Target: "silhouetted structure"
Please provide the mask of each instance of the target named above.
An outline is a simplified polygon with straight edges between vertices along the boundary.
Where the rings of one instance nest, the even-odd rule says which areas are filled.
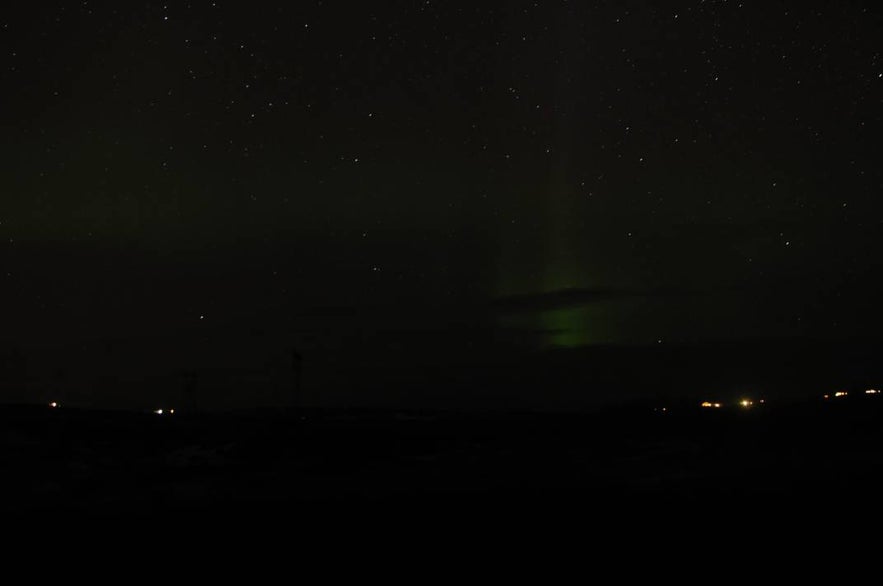
[[[198,378],[196,373],[192,371],[186,371],[182,373],[183,391],[183,406],[187,412],[193,412],[197,410],[197,405],[196,394],[198,383]]]
[[[301,387],[302,382],[301,378],[302,372],[302,356],[295,348],[292,352],[292,394],[293,406],[298,407],[303,407],[302,386]]]

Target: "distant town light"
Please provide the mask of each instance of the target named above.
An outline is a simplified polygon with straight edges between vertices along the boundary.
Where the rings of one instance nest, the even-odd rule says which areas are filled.
[[[879,394],[880,392],[879,390],[875,389],[867,389],[865,392],[865,394],[869,394],[870,395],[875,394]]]
[[[175,410],[174,409],[170,409],[169,413],[172,414],[176,413],[175,412]]]
[[[742,399],[739,404],[744,408],[749,408],[755,403],[751,400],[747,399]]]
[[[848,395],[848,392],[844,391],[838,391],[834,393],[834,397],[844,397]]]
[[[50,402],[49,405],[52,408],[57,408],[59,407],[59,403],[54,401],[52,402]]]
[[[717,402],[710,402],[706,401],[701,403],[701,407],[706,408],[721,408],[722,404]]]
[[[158,415],[163,415],[163,409],[157,409],[153,411],[153,412]]]
[[[830,395],[826,394],[824,396],[823,394],[823,399],[827,400],[828,399],[830,398]]]

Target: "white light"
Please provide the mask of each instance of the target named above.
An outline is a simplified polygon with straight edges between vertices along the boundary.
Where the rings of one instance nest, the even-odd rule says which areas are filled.
[[[865,391],[865,394],[879,394],[880,392],[879,390],[873,389],[869,389]]]
[[[59,407],[59,404],[56,402],[54,401],[49,404],[49,405],[51,408],[55,408]]]
[[[162,415],[163,413],[163,409],[156,409],[158,410],[154,410],[154,413],[158,415]]]
[[[170,409],[169,413],[172,414],[176,413],[175,412],[175,410],[174,409]]]

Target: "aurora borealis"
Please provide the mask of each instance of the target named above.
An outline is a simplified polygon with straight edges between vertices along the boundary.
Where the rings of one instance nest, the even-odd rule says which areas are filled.
[[[359,4],[324,1],[261,4],[195,1],[186,3],[45,2],[15,7],[1,17],[0,253],[5,347],[27,355],[105,344],[139,348],[139,372],[171,372],[178,363],[143,351],[146,344],[184,357],[198,348],[237,348],[257,336],[267,348],[297,347],[323,355],[312,364],[369,364],[378,387],[415,354],[431,372],[443,371],[449,356],[549,351],[599,347],[645,348],[754,340],[838,341],[876,338],[883,325],[880,306],[883,74],[880,45],[881,9],[872,2],[853,2],[820,8],[793,2],[521,2],[491,3],[384,2]],[[200,357],[209,368],[236,361]]]

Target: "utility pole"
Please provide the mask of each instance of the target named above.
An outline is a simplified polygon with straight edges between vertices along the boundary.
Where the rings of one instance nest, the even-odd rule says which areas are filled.
[[[292,372],[292,400],[294,408],[303,408],[302,375],[302,357],[296,348],[292,350],[292,360],[291,364]]]

